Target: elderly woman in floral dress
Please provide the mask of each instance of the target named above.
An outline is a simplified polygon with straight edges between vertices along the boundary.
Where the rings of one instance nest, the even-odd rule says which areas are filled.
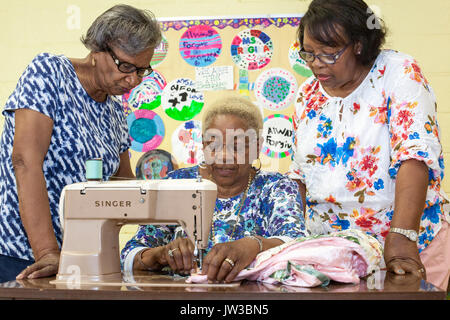
[[[279,173],[264,172],[253,167],[252,163],[257,159],[261,142],[259,134],[262,128],[262,116],[260,110],[245,97],[228,97],[218,101],[205,111],[202,123],[204,152],[206,163],[201,165],[177,170],[169,173],[168,177],[174,179],[195,178],[199,175],[217,183],[218,193],[207,254],[204,259],[202,273],[206,275],[209,281],[232,282],[240,271],[249,266],[260,252],[306,235],[300,195],[296,183],[286,176]],[[121,255],[123,268],[126,273],[133,270],[159,270],[168,265],[173,271],[184,274],[190,273],[195,267],[193,258],[194,246],[180,227],[147,225],[139,227],[134,237],[125,245]]]

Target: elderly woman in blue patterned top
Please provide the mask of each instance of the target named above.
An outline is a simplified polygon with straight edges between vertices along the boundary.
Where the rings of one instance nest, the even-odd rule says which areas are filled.
[[[103,158],[103,178],[108,179],[112,176],[133,177],[128,155],[130,143],[127,126],[121,104],[114,96],[123,94],[139,84],[143,77],[151,73],[150,63],[155,47],[160,43],[161,33],[158,24],[151,13],[124,5],[120,5],[107,10],[93,22],[82,42],[91,51],[84,59],[70,59],[62,55],[40,54],[28,66],[7,102],[3,113],[5,120],[0,158],[0,192],[1,196],[0,211],[0,282],[14,279],[19,272],[26,267],[16,278],[35,278],[53,275],[57,272],[62,236],[58,213],[58,205],[61,191],[65,185],[85,180],[84,167],[86,160],[93,158]]]
[[[262,127],[262,116],[260,110],[247,99],[240,97],[227,97],[218,101],[205,111],[202,123],[204,152],[206,164],[177,170],[169,173],[168,177],[173,179],[194,178],[200,175],[215,182],[218,188],[218,196],[211,229],[208,251],[203,263],[202,273],[207,274],[209,281],[231,282],[240,271],[250,265],[259,252],[281,244],[294,238],[305,236],[306,232],[303,218],[300,194],[296,184],[286,176],[279,173],[268,173],[256,169],[251,165],[258,156],[261,139],[259,134]],[[179,273],[190,273],[194,268],[193,252],[194,247],[181,228],[176,226],[158,226],[148,225],[139,227],[137,233],[126,245],[122,251],[121,258],[124,271],[129,272],[134,269],[143,270],[158,270],[166,266]]]

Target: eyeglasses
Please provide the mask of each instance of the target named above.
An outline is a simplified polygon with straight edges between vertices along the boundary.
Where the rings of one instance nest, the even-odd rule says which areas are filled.
[[[120,61],[109,47],[107,47],[107,51],[111,56],[114,62],[117,66],[119,71],[123,72],[124,73],[132,73],[136,71],[137,75],[142,78],[149,75],[154,72],[151,66],[143,68],[139,68],[132,64],[127,62]]]
[[[302,48],[299,52],[299,56],[304,60],[307,62],[312,63],[316,58],[323,62],[323,63],[331,65],[336,63],[337,61],[342,55],[348,47],[350,43],[343,48],[341,50],[334,54],[320,54],[316,55],[310,52],[304,51]]]

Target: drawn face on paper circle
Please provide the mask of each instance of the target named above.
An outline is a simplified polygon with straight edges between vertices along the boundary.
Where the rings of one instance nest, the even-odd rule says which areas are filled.
[[[261,31],[253,29],[242,30],[233,40],[231,47],[231,53],[233,62],[241,69],[250,70],[256,70],[265,67],[271,60],[273,53],[273,45],[269,36]]]
[[[220,36],[217,31],[210,26],[206,25],[196,25],[188,28],[180,38],[179,46],[180,54],[185,61],[192,66],[197,67],[204,67],[214,63],[221,52],[222,48],[222,42]]]
[[[147,152],[140,158],[136,166],[136,177],[139,179],[147,180],[164,178],[168,172],[173,171],[176,165],[170,153],[160,149],[156,149]]]
[[[185,78],[180,78],[172,81],[163,90],[161,99],[164,110],[168,116],[175,120],[184,121],[190,120],[200,113],[204,104],[204,98],[203,93],[197,90],[192,80]]]

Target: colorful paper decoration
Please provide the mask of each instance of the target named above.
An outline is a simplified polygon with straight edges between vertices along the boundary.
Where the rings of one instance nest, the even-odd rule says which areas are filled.
[[[192,120],[184,123],[179,126],[174,132],[172,136],[172,151],[177,160],[187,164],[191,164],[195,165],[201,163],[204,158],[202,150],[203,149],[202,142],[202,135],[201,122],[196,120]]]
[[[204,67],[214,63],[221,52],[222,48],[222,42],[220,36],[217,31],[210,26],[206,25],[196,25],[188,28],[181,37],[179,45],[180,54],[185,61],[192,66],[197,67]]]
[[[241,69],[252,70],[257,70],[266,66],[271,60],[273,53],[273,45],[269,36],[260,30],[252,29],[242,30],[233,40],[231,47],[231,54],[233,62]]]
[[[215,28],[222,29],[229,27],[236,29],[243,27],[252,28],[259,26],[266,28],[272,25],[278,28],[288,25],[295,27],[299,25],[302,15],[276,16],[271,15],[271,17],[238,17],[194,19],[192,20],[188,19],[160,21],[160,26],[163,31],[166,31],[170,29],[179,30],[184,28],[188,28],[193,25],[205,25],[214,26]]]
[[[162,62],[165,58],[167,55],[169,47],[168,41],[164,35],[162,35],[162,39],[160,44],[155,48],[154,53],[154,54],[150,63],[151,66],[153,67],[157,66],[162,63]]]
[[[311,70],[307,65],[306,61],[305,61],[299,56],[300,46],[299,42],[297,41],[296,41],[290,46],[288,55],[290,64],[294,71],[298,74],[302,76],[307,78],[313,75],[312,71]]]
[[[290,105],[294,99],[297,91],[298,86],[296,78],[287,70],[280,68],[273,68],[265,71],[260,74],[257,79],[254,92],[259,104],[269,110],[276,111],[284,109]]]
[[[136,87],[132,90],[122,96],[122,100],[125,111],[127,115],[134,111],[138,109],[143,109],[152,110],[156,108],[161,105],[161,94],[167,83],[165,79],[161,73],[155,70],[154,72],[148,76],[143,78],[142,82]]]
[[[263,136],[264,140],[262,148],[262,153],[272,158],[283,158],[288,156],[292,154],[293,140],[294,129],[293,128],[292,120],[290,117],[280,114],[275,114],[269,116],[264,119],[263,132]]]
[[[138,161],[136,167],[136,178],[143,180],[162,179],[170,172],[177,168],[177,165],[175,160],[170,153],[164,150],[160,149],[156,149],[146,152]]]
[[[203,93],[195,88],[195,83],[191,79],[185,78],[180,78],[172,81],[165,87],[162,93],[162,103],[164,110],[168,116],[175,120],[184,121],[190,120],[200,113],[204,104],[204,97]]]
[[[132,143],[131,144],[131,149],[140,152],[146,152],[157,148],[163,140],[165,133],[165,129],[164,124],[160,116],[158,116],[154,111],[143,109],[139,109],[128,115],[127,120],[129,131]]]

